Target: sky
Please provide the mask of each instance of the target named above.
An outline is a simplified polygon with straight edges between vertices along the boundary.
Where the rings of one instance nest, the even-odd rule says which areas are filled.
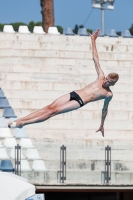
[[[21,22],[30,23],[28,22],[33,21],[37,22],[42,20],[40,3],[40,0],[0,0],[0,23],[4,23]],[[59,25],[63,27],[63,28],[68,27],[74,28],[75,24],[81,25],[84,24],[88,16],[92,9],[91,4],[91,0],[54,0],[55,25]],[[127,29],[129,29],[133,23],[133,0],[115,0],[114,7],[116,8],[112,11],[113,10],[106,10],[105,13],[105,33],[106,33],[108,29],[114,29],[117,31],[121,31]],[[85,25],[85,28],[93,29],[100,28],[101,30],[101,10],[97,9],[93,9],[93,11]]]

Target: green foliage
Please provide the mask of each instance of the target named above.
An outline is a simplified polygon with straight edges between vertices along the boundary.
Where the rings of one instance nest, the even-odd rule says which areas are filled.
[[[73,30],[73,31],[76,35],[78,32],[78,25],[76,24]]]
[[[28,25],[29,31],[32,32],[33,32],[34,26],[42,26],[42,22],[37,22],[35,23],[34,21],[30,21]]]
[[[32,22],[29,22],[28,27],[30,32],[33,32],[34,26],[42,26],[42,22],[37,22],[35,23],[34,21],[30,21]]]
[[[19,26],[22,25],[28,26],[29,29],[29,31],[33,32],[34,25],[35,26],[42,26],[42,22],[36,22],[36,23],[33,21],[31,21],[31,23],[30,21],[28,25],[26,23],[20,22],[11,23],[8,25],[12,25],[15,31],[18,32]],[[0,23],[0,31],[4,31],[3,30],[4,25],[7,25],[5,24]]]
[[[15,31],[18,32],[19,27],[20,25],[24,25],[28,26],[30,32],[34,32],[33,31],[34,26],[42,26],[42,22],[38,22],[30,21],[28,24],[21,22],[10,23],[10,25],[12,25]],[[76,24],[73,30],[74,33],[77,34],[78,34],[78,29],[80,28],[84,28],[83,24],[82,26],[81,24],[80,26]],[[63,30],[62,26],[58,25],[56,26],[58,30],[61,34],[63,34]],[[7,25],[5,24],[0,23],[0,31],[4,31],[3,30],[4,25]],[[87,29],[88,32],[92,33],[92,30],[91,29]],[[132,28],[133,30],[133,26],[132,24]]]
[[[10,23],[10,25],[12,25],[15,31],[18,32],[19,26],[22,25],[27,25],[25,23],[21,22],[17,22],[15,23]]]
[[[82,25],[79,26],[76,24],[73,31],[75,34],[78,34],[78,29],[80,28],[84,28],[84,26]],[[86,29],[88,33],[89,32],[92,33],[92,30],[90,29]]]
[[[93,31],[91,29],[87,29],[87,33],[88,32],[92,34]]]
[[[57,25],[56,27],[57,27],[59,33],[63,34],[63,28],[61,26]]]
[[[121,36],[121,32],[119,31],[115,33],[119,36]]]
[[[42,26],[42,22],[37,22],[36,21],[35,26]]]
[[[9,25],[12,25],[15,31],[17,32],[19,28],[20,25],[27,25],[25,23],[21,22],[17,22],[15,23],[10,23]],[[4,25],[8,25],[7,24],[0,24],[0,31],[4,31],[3,30]]]
[[[78,34],[78,29],[80,28],[84,28],[84,26],[82,25],[79,26],[76,24],[73,30],[74,33],[77,34]]]
[[[4,24],[1,24],[0,22],[0,32],[4,31],[3,30]]]
[[[33,31],[35,25],[35,22],[34,21],[30,21],[32,22],[29,22],[28,27],[30,32],[34,32]]]
[[[84,28],[84,26],[82,25],[80,25],[79,28]]]
[[[129,30],[132,36],[133,34],[133,23],[130,28],[129,29]]]

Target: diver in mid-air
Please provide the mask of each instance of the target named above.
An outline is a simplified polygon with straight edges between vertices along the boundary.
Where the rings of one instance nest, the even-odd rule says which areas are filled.
[[[99,61],[98,55],[96,47],[96,40],[99,34],[100,30],[98,29],[93,35],[89,33],[92,43],[93,54],[93,58],[96,70],[98,75],[96,80],[82,89],[78,90],[76,90],[68,94],[66,94],[60,97],[50,104],[39,110],[33,113],[32,113],[25,117],[18,119],[13,122],[9,122],[8,125],[9,128],[21,128],[26,125],[45,121],[52,117],[59,114],[68,112],[79,109],[81,107],[87,104],[88,103],[104,99],[104,103],[102,111],[101,123],[99,128],[96,132],[101,131],[103,136],[104,136],[104,122],[107,114],[109,102],[110,102],[113,96],[113,94],[111,90],[110,91],[110,86],[114,86],[117,81],[118,81],[119,77],[119,75],[115,73],[110,73],[106,78],[100,66]]]

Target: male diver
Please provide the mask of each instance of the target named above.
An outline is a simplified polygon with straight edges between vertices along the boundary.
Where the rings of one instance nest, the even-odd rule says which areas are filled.
[[[103,138],[104,136],[104,122],[107,114],[109,102],[110,102],[113,96],[113,94],[111,90],[110,91],[110,86],[114,86],[117,81],[118,81],[119,77],[119,75],[115,73],[110,73],[106,78],[100,66],[99,61],[98,55],[96,47],[96,40],[99,34],[100,30],[99,29],[93,34],[89,34],[91,39],[92,45],[92,53],[95,66],[97,74],[97,79],[93,82],[85,87],[85,88],[78,90],[76,90],[68,94],[62,96],[57,99],[49,105],[37,111],[32,113],[25,117],[18,119],[13,122],[8,123],[8,127],[11,128],[17,128],[15,127],[21,128],[26,125],[45,121],[54,116],[59,114],[68,112],[79,109],[81,107],[87,104],[88,103],[104,99],[104,103],[102,111],[101,122],[99,129],[95,132],[101,131]]]

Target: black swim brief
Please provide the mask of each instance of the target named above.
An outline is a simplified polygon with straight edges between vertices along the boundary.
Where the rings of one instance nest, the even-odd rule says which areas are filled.
[[[77,101],[80,105],[81,108],[84,104],[83,100],[82,100],[78,94],[74,91],[70,93],[70,101],[74,100]]]

